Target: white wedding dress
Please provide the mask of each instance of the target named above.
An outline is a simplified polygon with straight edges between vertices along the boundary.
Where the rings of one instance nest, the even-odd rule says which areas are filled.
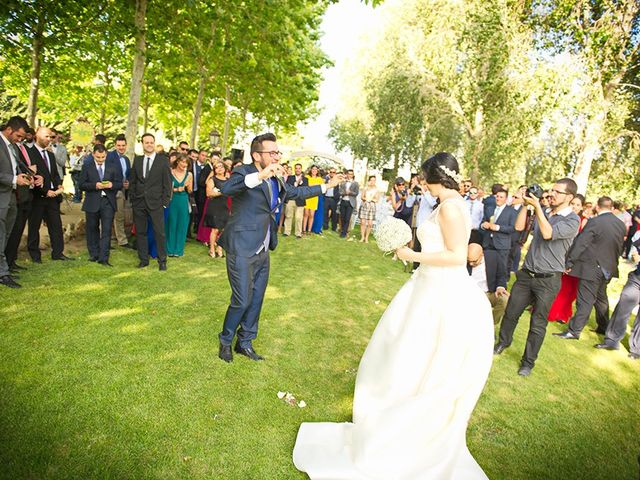
[[[441,267],[421,265],[392,300],[377,326],[362,358],[356,380],[353,407],[353,423],[302,423],[293,452],[293,463],[313,480],[433,480],[446,479],[467,480],[487,478],[468,450],[466,443],[466,431],[469,418],[483,389],[492,363],[493,327],[491,308],[485,295],[469,276],[465,266]],[[437,208],[417,231],[424,252],[439,252],[445,249]],[[463,199],[445,200],[459,206],[461,219],[470,232],[469,212]]]

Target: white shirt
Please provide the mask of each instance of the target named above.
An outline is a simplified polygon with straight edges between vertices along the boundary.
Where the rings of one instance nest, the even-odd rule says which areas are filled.
[[[17,184],[17,173],[16,175],[17,167],[17,162],[15,157],[15,153],[11,145],[12,145],[6,137],[0,131],[0,136],[4,141],[6,145],[9,152],[9,156],[12,167],[13,180],[12,181],[12,188],[16,190]]]
[[[421,226],[424,222],[429,216],[432,212],[437,202],[437,199],[431,195],[427,190],[422,196],[419,204],[418,211],[416,215],[416,228]]]
[[[466,201],[468,206],[470,210],[471,224],[471,228],[476,230],[480,228],[484,212],[484,207],[481,200],[476,199],[476,200],[467,199]]]
[[[146,176],[147,168],[147,161],[148,163],[148,170],[150,171],[153,165],[156,155],[156,154],[155,150],[152,154],[148,155],[145,152],[143,159],[143,178],[147,177]]]
[[[485,263],[483,258],[482,263],[472,268],[471,277],[485,293],[488,292],[488,285],[486,275],[486,268]]]

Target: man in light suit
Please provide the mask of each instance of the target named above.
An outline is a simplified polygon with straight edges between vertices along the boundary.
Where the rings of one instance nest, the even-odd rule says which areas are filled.
[[[230,303],[226,313],[222,331],[219,335],[219,357],[227,363],[233,360],[231,345],[236,334],[235,352],[257,361],[264,359],[253,350],[252,341],[257,337],[258,322],[269,275],[269,250],[274,250],[278,244],[276,214],[289,199],[313,197],[322,194],[328,188],[337,186],[341,179],[338,175],[330,183],[309,187],[296,187],[284,183],[281,178],[285,172],[279,162],[281,156],[273,133],[267,133],[253,138],[250,151],[253,163],[236,167],[222,189],[223,194],[232,198],[233,209],[219,242],[226,252],[227,272],[232,292]]]
[[[516,212],[512,207],[507,205],[508,192],[505,188],[501,188],[495,192],[496,207],[492,215],[481,223],[480,228],[482,232],[483,240],[482,244],[486,266],[486,273],[489,291],[500,297],[507,296],[507,283],[509,278],[508,257],[511,246],[513,232],[515,232]]]
[[[591,311],[595,305],[597,327],[596,332],[605,335],[609,321],[609,305],[606,291],[609,281],[614,277],[618,277],[618,260],[621,255],[627,228],[623,222],[612,213],[613,203],[611,198],[605,196],[599,198],[596,207],[597,215],[589,220],[584,228],[575,239],[567,255],[566,262],[567,273],[579,279],[576,307],[576,312],[569,322],[567,331],[553,335],[566,340],[579,339],[581,333],[588,321]]]
[[[150,132],[142,135],[142,142],[144,155],[135,156],[132,168],[130,172],[129,195],[132,204],[136,231],[139,261],[138,268],[143,268],[149,265],[149,259],[147,229],[149,217],[151,221],[157,246],[159,270],[163,271],[167,270],[166,259],[166,238],[165,233],[164,210],[169,204],[172,193],[172,184],[169,164],[167,155],[163,153],[156,153],[155,138]]]
[[[346,173],[346,180],[339,185],[340,204],[341,228],[340,238],[346,238],[348,233],[352,214],[356,206],[357,199],[359,192],[359,185],[354,179],[354,171],[350,169]]]
[[[295,220],[295,234],[296,238],[302,238],[302,225],[304,208],[306,203],[304,198],[299,197],[289,200],[286,204],[286,208],[283,232],[283,236],[289,236]],[[302,165],[298,163],[294,167],[294,175],[287,176],[286,183],[291,186],[296,187],[304,187],[308,186],[308,180],[302,170]]]
[[[13,146],[24,138],[28,124],[22,117],[12,117],[0,129],[0,284],[12,288],[17,288],[21,287],[10,274],[9,267],[5,254],[6,242],[12,230],[17,214],[17,202],[16,189],[20,186],[29,186],[33,181],[28,175],[21,173],[18,164],[18,158]]]
[[[107,154],[106,163],[111,163],[120,168],[122,176],[122,188],[116,192],[117,207],[114,218],[114,228],[117,241],[119,246],[124,247],[130,247],[125,227],[125,211],[128,207],[129,203],[128,196],[129,181],[131,166],[130,161],[126,155],[127,142],[124,134],[118,134],[115,139],[115,149]]]
[[[88,250],[90,256],[89,260],[110,267],[109,256],[111,233],[114,216],[117,208],[116,192],[121,191],[123,181],[121,166],[114,162],[106,162],[107,152],[105,146],[97,144],[93,149],[93,162],[83,165],[79,181],[80,187],[86,193],[82,208],[86,216],[86,237]]]

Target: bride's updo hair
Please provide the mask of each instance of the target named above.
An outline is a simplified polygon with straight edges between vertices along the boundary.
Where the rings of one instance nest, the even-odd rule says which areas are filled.
[[[430,184],[440,184],[447,189],[459,190],[459,184],[461,180],[459,165],[455,157],[449,153],[443,152],[439,152],[424,162],[421,166],[426,182]]]

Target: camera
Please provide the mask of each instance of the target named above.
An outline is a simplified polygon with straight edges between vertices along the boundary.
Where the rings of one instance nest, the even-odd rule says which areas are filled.
[[[535,197],[539,199],[541,199],[543,195],[543,191],[542,187],[538,184],[533,184],[529,186],[528,186],[526,191],[526,195],[531,197]]]

